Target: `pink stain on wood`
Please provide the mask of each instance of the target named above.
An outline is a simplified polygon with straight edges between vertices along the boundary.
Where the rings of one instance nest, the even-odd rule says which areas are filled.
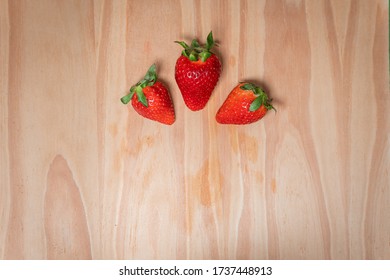
[[[64,157],[57,155],[53,161],[50,167],[47,178],[47,190],[45,195],[44,220],[46,238],[47,256],[48,259],[92,259],[91,250],[90,239],[84,207],[79,189],[74,179],[71,171]]]
[[[274,177],[271,182],[271,187],[272,193],[276,193],[276,189],[277,189],[276,185],[276,181]]]

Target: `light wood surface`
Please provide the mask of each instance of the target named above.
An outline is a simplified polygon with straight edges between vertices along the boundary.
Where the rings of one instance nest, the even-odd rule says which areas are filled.
[[[78,1],[42,0],[36,1],[0,0],[0,258],[5,259],[384,259],[390,259],[390,112],[388,40],[388,0],[334,0],[202,1],[190,0]],[[215,50],[223,62],[223,74],[205,110],[193,112],[186,108],[174,79],[174,64],[182,49],[174,41],[198,38],[203,42],[211,29],[220,46]],[[144,74],[152,63],[156,63],[160,77],[169,88],[174,101],[177,120],[171,127],[141,118],[131,107],[122,105],[119,100]],[[268,113],[262,121],[246,126],[218,125],[214,115],[225,98],[238,81],[254,81],[264,86],[274,100],[278,113]]]

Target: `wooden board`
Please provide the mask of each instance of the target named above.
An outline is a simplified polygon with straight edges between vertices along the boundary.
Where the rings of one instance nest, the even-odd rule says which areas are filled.
[[[388,0],[364,1],[244,0],[240,1],[208,0],[61,1],[43,0],[36,1],[0,0],[0,226],[0,258],[9,259],[390,259],[390,114],[388,38]],[[215,50],[223,62],[223,74],[205,110],[193,112],[186,108],[174,79],[174,64],[182,49],[174,41],[198,38],[203,42],[211,29],[220,46]],[[171,127],[144,119],[118,100],[141,78],[152,63],[156,63],[159,75],[169,88],[174,101],[177,120]],[[215,120],[215,113],[236,82],[245,80],[260,83],[270,93],[278,112],[267,114],[263,120],[247,126],[218,125]]]

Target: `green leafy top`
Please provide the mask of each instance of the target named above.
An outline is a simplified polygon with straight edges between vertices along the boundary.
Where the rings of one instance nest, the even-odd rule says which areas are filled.
[[[130,88],[130,93],[120,99],[123,104],[127,104],[132,98],[134,94],[136,94],[139,101],[146,107],[148,107],[148,102],[143,92],[143,88],[154,85],[157,80],[157,79],[156,67],[154,63],[148,70],[144,78],[135,85]]]
[[[191,45],[189,46],[183,41],[175,41],[175,43],[177,43],[181,45],[184,49],[181,54],[185,56],[188,58],[192,61],[198,61],[200,57],[202,62],[204,62],[211,56],[212,52],[210,51],[211,49],[215,44],[212,33],[212,31],[210,31],[209,35],[208,33],[206,44],[202,47],[196,39],[192,40]]]
[[[256,97],[252,102],[250,106],[249,111],[253,112],[257,110],[263,105],[268,110],[274,109],[276,113],[276,109],[271,105],[272,99],[269,99],[267,95],[263,89],[251,83],[246,83],[240,87],[241,89],[246,90],[252,90]]]

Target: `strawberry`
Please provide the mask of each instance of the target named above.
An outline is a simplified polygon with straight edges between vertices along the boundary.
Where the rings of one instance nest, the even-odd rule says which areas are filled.
[[[144,78],[135,85],[130,88],[130,93],[127,95],[121,98],[121,103],[126,104],[132,100],[132,105],[136,112],[143,117],[169,125],[173,124],[175,120],[175,113],[171,97],[167,89],[161,82],[157,80],[156,66],[153,64],[149,69]]]
[[[218,123],[225,124],[247,124],[255,122],[263,118],[267,111],[272,109],[276,111],[276,110],[271,104],[272,99],[269,99],[264,90],[252,83],[239,83],[230,93],[216,114],[216,119]]]
[[[188,108],[193,111],[197,111],[203,109],[206,105],[219,79],[221,72],[221,63],[218,57],[210,51],[214,44],[212,32],[210,32],[207,38],[207,43],[201,47],[196,39],[194,39],[189,47],[184,41],[174,41],[184,48],[180,57],[177,59],[175,69],[175,79],[183,97],[185,103]]]

